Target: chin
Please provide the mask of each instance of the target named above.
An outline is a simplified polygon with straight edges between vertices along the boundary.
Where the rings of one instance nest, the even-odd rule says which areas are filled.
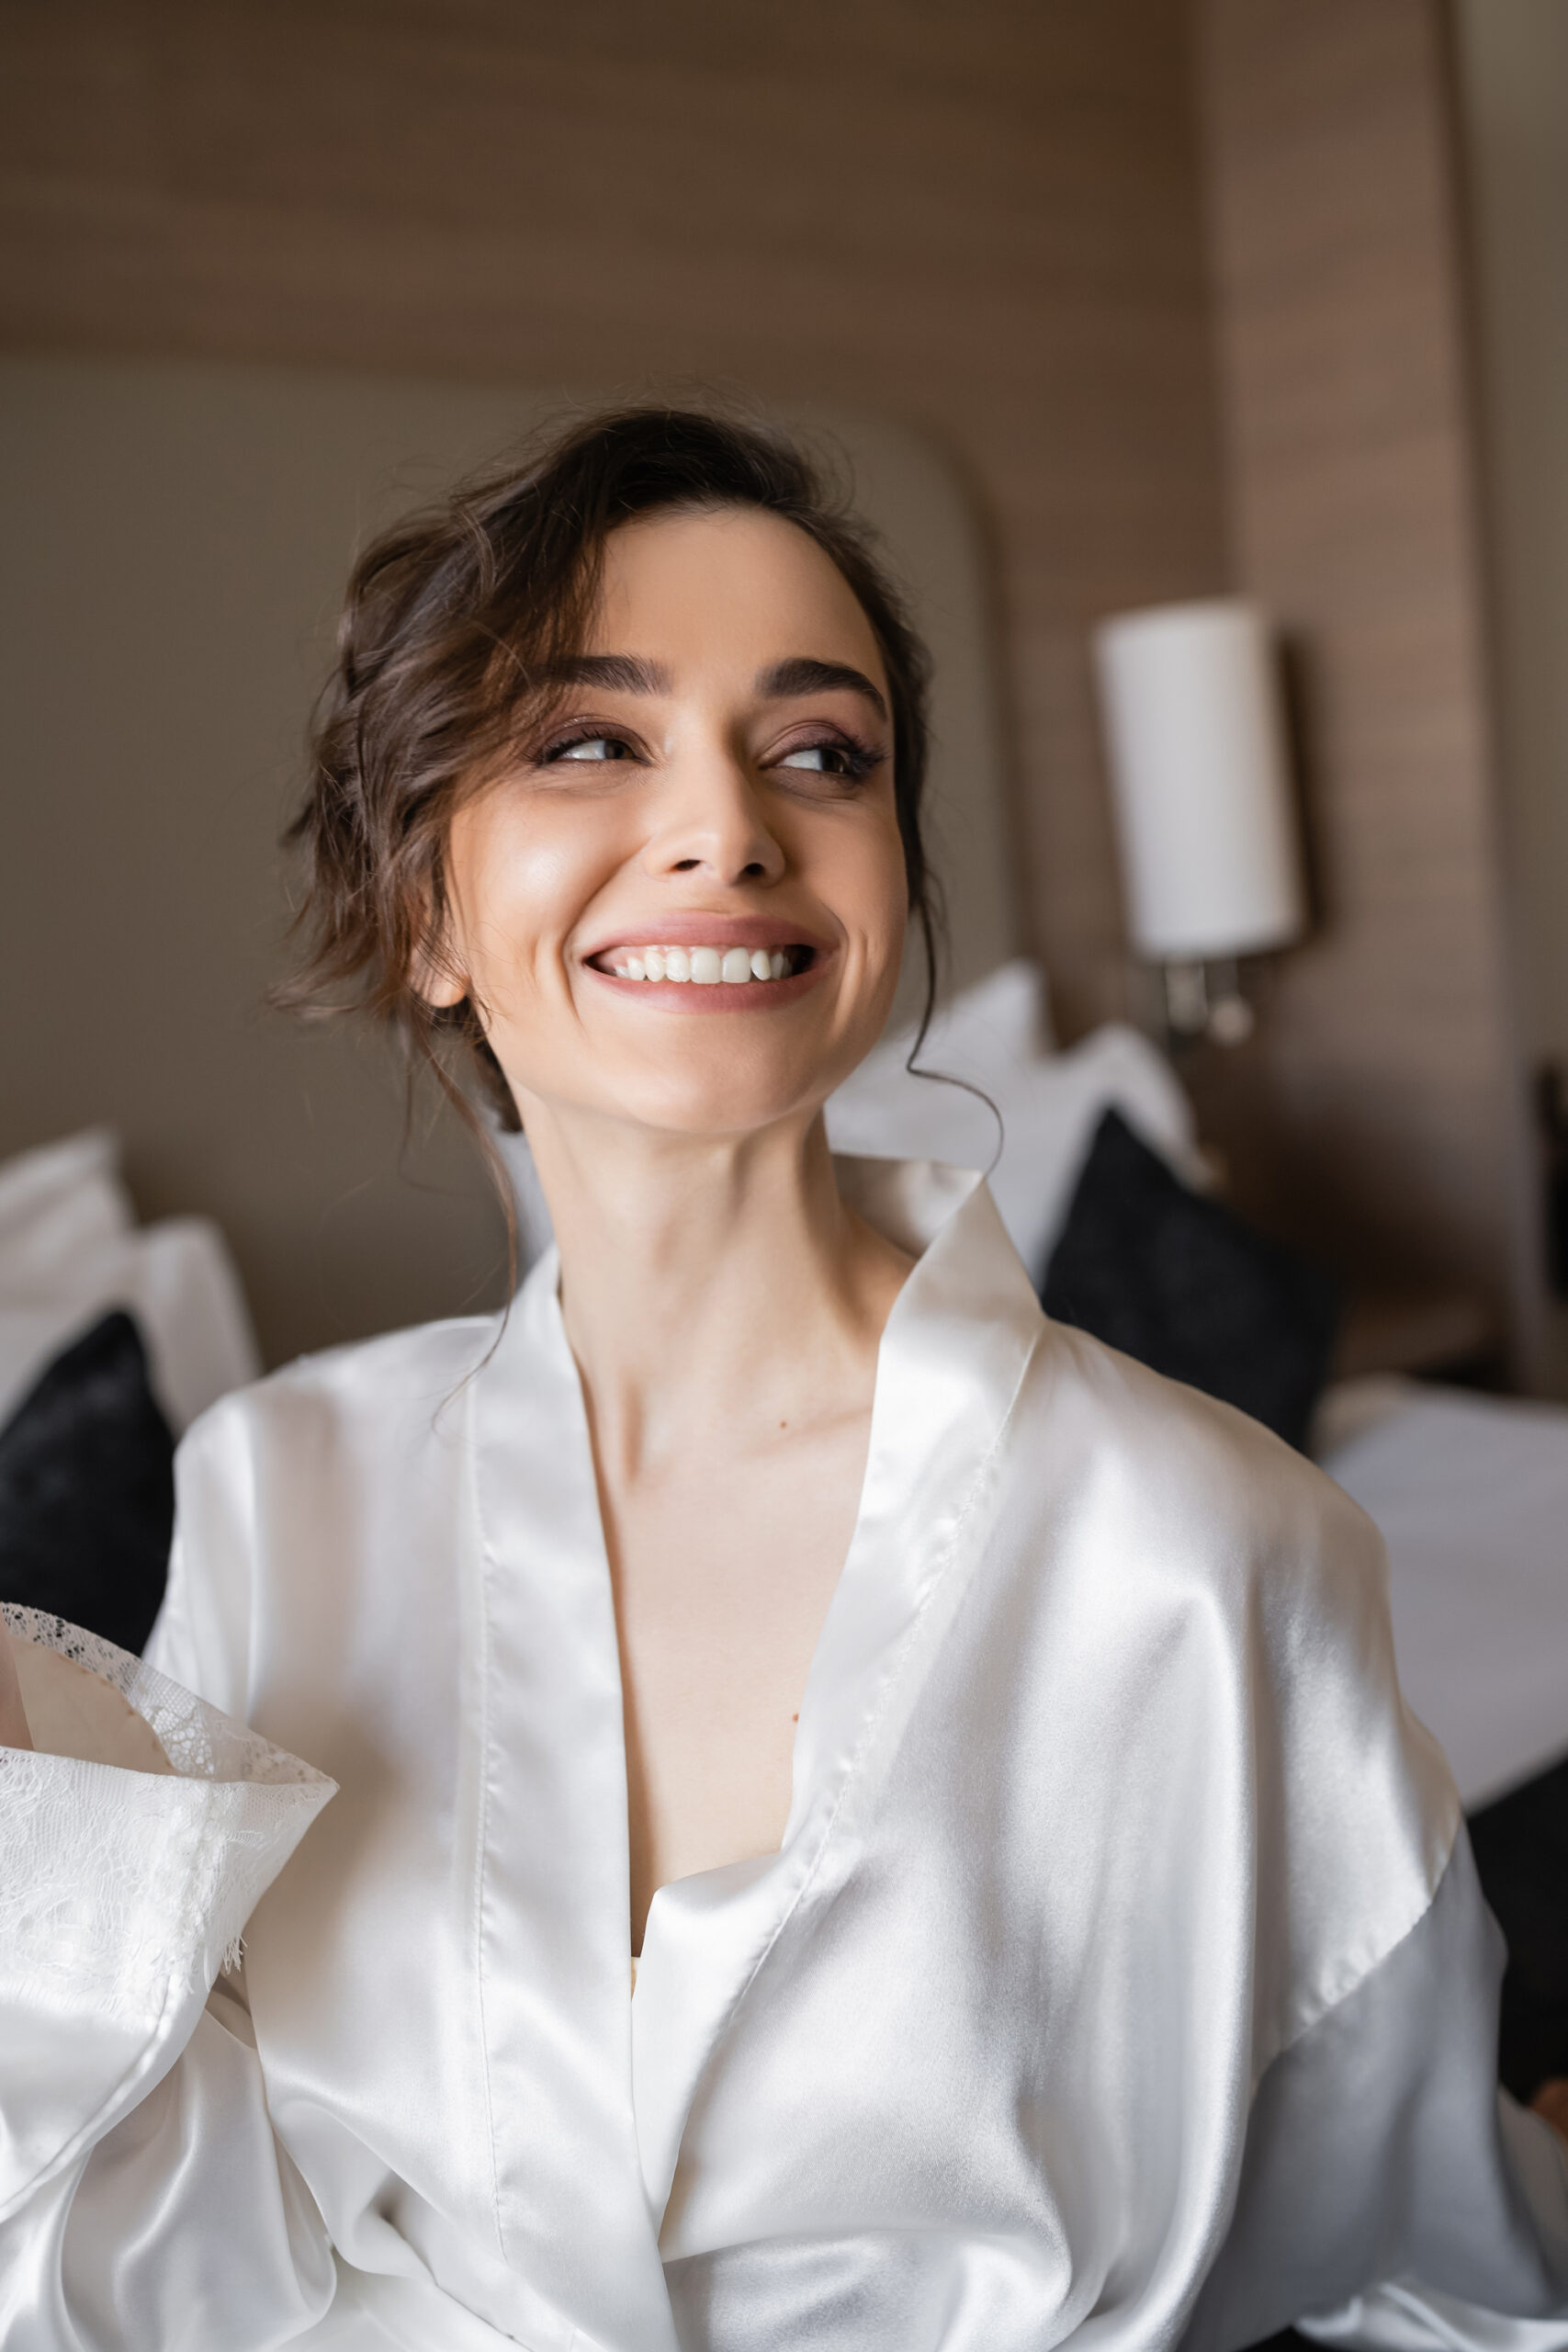
[[[763,1023],[709,1019],[639,1019],[634,1039],[588,1024],[566,1062],[520,1053],[513,1063],[519,1102],[557,1103],[561,1114],[608,1117],[665,1136],[719,1141],[760,1133],[787,1122],[808,1122],[875,1043],[885,1009],[878,1003],[848,1036],[831,1020],[800,1023],[798,1015]],[[525,1073],[533,1061],[533,1084]]]
[[[645,1071],[637,1084],[627,1088],[615,1107],[631,1122],[661,1135],[717,1141],[760,1133],[788,1121],[813,1116],[832,1089],[815,1076],[795,1083],[746,1081],[732,1071],[695,1080],[687,1072],[651,1084]]]

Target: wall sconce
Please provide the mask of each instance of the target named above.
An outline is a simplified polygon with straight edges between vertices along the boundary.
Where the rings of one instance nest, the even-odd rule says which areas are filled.
[[[1115,616],[1095,631],[1096,663],[1109,754],[1130,936],[1137,955],[1163,969],[1167,1022],[1174,1034],[1238,1045],[1251,1033],[1255,1014],[1240,988],[1236,959],[1292,944],[1305,930],[1305,905],[1279,679],[1269,631],[1258,611],[1244,601],[1225,599],[1159,606]]]

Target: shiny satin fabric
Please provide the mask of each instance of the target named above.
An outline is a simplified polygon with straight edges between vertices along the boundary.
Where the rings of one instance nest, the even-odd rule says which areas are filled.
[[[840,1169],[858,1206],[921,1255],[884,1336],[861,1512],[801,1706],[792,1810],[780,1853],[660,1889],[631,1998],[626,1774],[615,1620],[582,1400],[547,1260],[507,1321],[446,1324],[304,1363],[217,1408],[181,1451],[177,1550],[153,1652],[160,1670],[339,1785],[299,1842],[271,1849],[243,1962],[200,2007],[219,1961],[171,1853],[183,1780],[40,1758],[56,1810],[133,1858],[134,1919],[96,1917],[87,1872],[79,1894],[96,1964],[73,1976],[67,1937],[45,1995],[0,1939],[0,2119],[20,2150],[0,2224],[0,2344],[45,2352],[121,2346],[568,2352],[1031,2352],[1060,2343],[1229,2352],[1303,2316],[1334,2344],[1568,2346],[1568,2169],[1552,2134],[1495,2091],[1495,1950],[1442,1758],[1397,1698],[1378,1538],[1338,1490],[1254,1425],[1044,1320],[982,1184],[955,1171],[860,1162]],[[181,2000],[111,2016],[102,1956],[152,1933],[175,1956]],[[4,1884],[30,1854],[6,1783]]]

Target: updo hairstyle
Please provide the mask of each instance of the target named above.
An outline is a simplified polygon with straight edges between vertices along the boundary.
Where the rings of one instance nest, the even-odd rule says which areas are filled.
[[[927,951],[927,1017],[935,989],[937,910],[919,825],[926,769],[928,657],[866,530],[795,445],[775,430],[674,408],[638,407],[599,414],[383,533],[359,557],[349,582],[333,670],[312,720],[309,786],[285,839],[303,855],[305,885],[296,927],[304,945],[299,971],[276,992],[277,1001],[310,1015],[366,1012],[401,1040],[411,1074],[425,1066],[476,1133],[475,1090],[504,1129],[518,1130],[517,1110],[474,1002],[433,1008],[414,985],[420,962],[441,964],[446,908],[446,844],[460,799],[502,772],[524,729],[556,693],[546,682],[560,661],[581,650],[598,596],[605,539],[619,526],[660,513],[760,508],[796,526],[827,553],[856,597],[874,635],[888,683],[894,744],[894,787],[911,913]]]

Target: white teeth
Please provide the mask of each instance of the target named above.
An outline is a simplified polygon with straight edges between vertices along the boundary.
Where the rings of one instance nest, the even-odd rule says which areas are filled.
[[[639,951],[627,951],[608,967],[615,977],[634,980],[692,982],[701,985],[782,979],[789,974],[790,961],[787,951],[734,947],[726,949],[705,945],[690,947],[671,944],[646,946]]]

